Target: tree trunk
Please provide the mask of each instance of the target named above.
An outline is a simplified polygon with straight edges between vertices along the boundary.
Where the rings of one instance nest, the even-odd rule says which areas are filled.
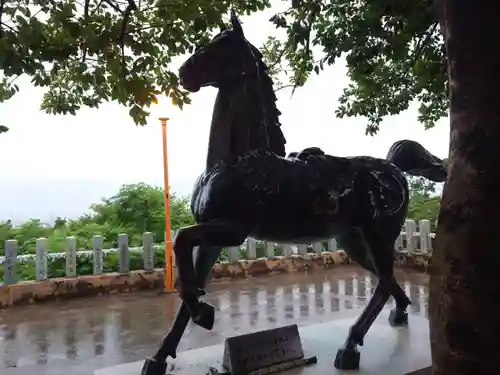
[[[483,375],[500,373],[500,356],[498,352],[500,336],[500,220],[500,153],[500,2],[496,0],[440,0],[441,23],[446,42],[451,100],[451,110],[450,155],[448,177],[443,193],[430,286],[429,312],[434,375]]]

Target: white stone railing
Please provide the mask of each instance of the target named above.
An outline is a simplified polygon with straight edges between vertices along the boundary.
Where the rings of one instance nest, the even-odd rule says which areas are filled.
[[[58,258],[65,258],[65,269],[64,276],[69,277],[77,277],[77,260],[84,258],[91,260],[93,267],[93,274],[103,274],[107,254],[118,253],[118,272],[125,273],[130,271],[130,254],[135,253],[142,253],[142,266],[144,270],[152,270],[155,266],[155,252],[160,251],[165,245],[154,244],[153,232],[145,232],[143,236],[142,247],[129,247],[128,234],[118,234],[118,248],[108,249],[103,249],[103,236],[93,236],[93,250],[77,250],[76,236],[66,237],[65,252],[55,253],[49,251],[46,238],[37,238],[36,243],[36,254],[18,254],[18,245],[16,240],[5,240],[5,255],[0,257],[0,263],[3,267],[3,282],[6,285],[18,283],[18,267],[24,263],[35,264],[36,272],[35,281],[45,281],[49,276],[48,262]],[[240,258],[251,259],[257,259],[257,246],[264,247],[264,257],[271,258],[277,255],[288,256],[294,254],[305,254],[309,252],[320,253],[326,251],[337,251],[338,247],[335,239],[309,245],[280,245],[270,242],[257,241],[249,237],[241,247],[231,247],[227,249],[228,262],[237,262]],[[417,221],[408,219],[405,223],[404,229],[398,238],[395,245],[397,251],[416,252],[427,253],[432,251],[432,238],[434,238],[429,220],[420,220],[417,227]]]

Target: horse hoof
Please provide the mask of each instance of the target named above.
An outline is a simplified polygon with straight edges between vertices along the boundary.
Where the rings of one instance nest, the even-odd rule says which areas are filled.
[[[334,363],[335,368],[342,370],[358,370],[360,361],[360,352],[355,348],[345,348],[345,347],[338,350]]]
[[[165,362],[162,363],[157,361],[155,358],[147,357],[146,357],[141,371],[141,375],[165,375],[167,367],[167,363]]]
[[[215,311],[214,307],[204,302],[199,302],[196,316],[193,316],[192,319],[194,323],[208,330],[212,330],[214,325],[215,317]]]
[[[400,326],[408,325],[408,313],[405,311],[399,310],[395,308],[390,311],[390,314],[388,320],[390,325],[395,327]]]

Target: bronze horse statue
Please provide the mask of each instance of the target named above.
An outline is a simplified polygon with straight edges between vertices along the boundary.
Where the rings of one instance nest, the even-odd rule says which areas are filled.
[[[370,327],[392,294],[396,304],[389,317],[390,325],[408,325],[407,306],[412,303],[396,281],[393,272],[395,245],[406,216],[409,197],[408,185],[404,172],[441,182],[446,179],[446,164],[415,141],[398,141],[391,148],[385,160],[366,156],[350,157],[336,157],[328,155],[318,148],[309,148],[285,157],[285,139],[281,130],[272,79],[259,51],[245,38],[242,27],[233,9],[231,13],[232,28],[222,30],[206,45],[200,48],[181,66],[179,73],[181,85],[190,92],[197,92],[201,87],[210,86],[218,88],[213,114],[205,170],[196,181],[190,206],[198,224],[180,229],[173,242],[179,277],[177,284],[182,303],[174,322],[157,353],[144,362],[142,375],[164,375],[168,356],[175,358],[177,348],[189,320],[209,330],[214,325],[214,308],[199,300],[211,271],[223,247],[238,246],[248,237],[282,243],[307,244],[335,237],[351,259],[377,276],[379,281],[368,304],[351,328],[344,345],[337,352],[335,367],[342,369],[358,369],[360,357],[358,349]],[[199,247],[197,259],[193,260],[193,248]]]

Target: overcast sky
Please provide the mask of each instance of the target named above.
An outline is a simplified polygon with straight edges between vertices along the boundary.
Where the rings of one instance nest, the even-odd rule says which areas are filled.
[[[11,218],[18,221],[33,217],[49,221],[58,216],[74,217],[84,213],[90,204],[115,193],[122,183],[141,182],[159,185],[163,184],[161,129],[157,118],[162,115],[170,116],[168,138],[170,185],[176,193],[189,195],[194,181],[203,170],[206,154],[210,121],[216,90],[207,87],[192,96],[192,103],[181,112],[164,99],[154,110],[146,127],[136,127],[128,115],[128,110],[114,103],[104,105],[99,109],[83,109],[75,116],[54,116],[45,114],[39,110],[42,91],[31,87],[28,80],[20,81],[22,91],[9,101],[0,105],[0,123],[10,127],[10,132],[0,135],[0,219]],[[278,106],[282,113],[281,120],[287,143],[287,152],[311,146],[317,146],[334,155],[344,156],[365,155],[384,157],[393,141],[406,138],[418,141],[439,157],[446,157],[448,152],[449,128],[448,118],[443,118],[435,128],[427,131],[417,121],[417,105],[398,116],[385,119],[377,136],[365,136],[366,119],[360,118],[337,119],[334,113],[342,90],[348,83],[344,61],[339,61],[335,66],[329,67],[319,76],[314,76],[290,98],[290,91],[283,90],[279,94]],[[276,8],[242,19],[247,38],[258,47],[275,29],[267,20],[276,12]]]

